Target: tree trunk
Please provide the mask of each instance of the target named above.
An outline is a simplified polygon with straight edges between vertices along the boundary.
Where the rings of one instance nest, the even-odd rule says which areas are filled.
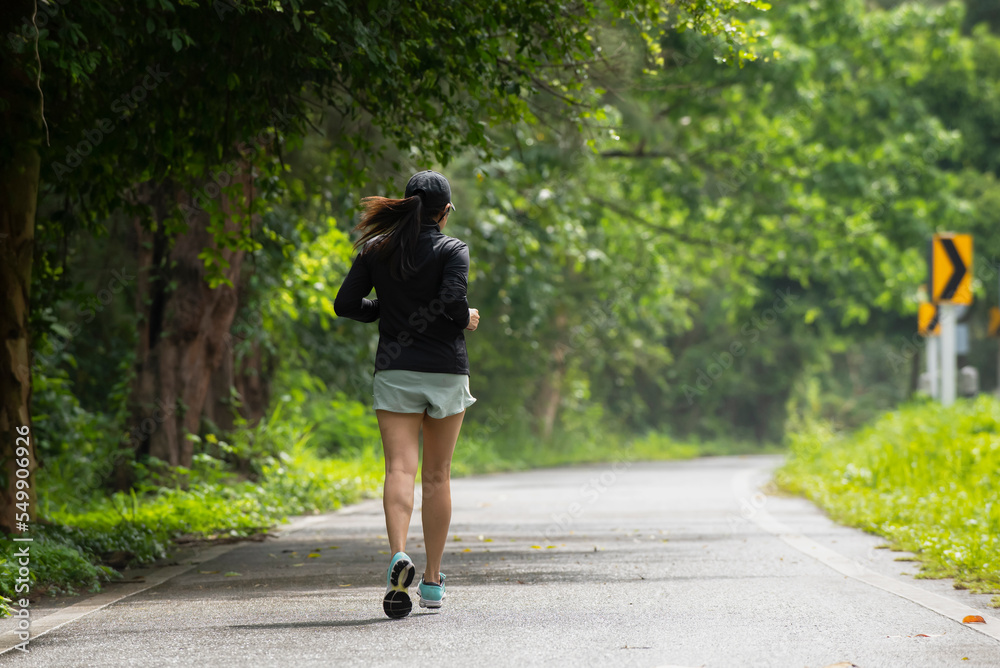
[[[251,425],[256,424],[264,415],[270,400],[270,380],[274,372],[274,358],[266,353],[259,339],[255,338],[251,343],[248,352],[241,358],[235,378],[235,385],[240,397],[242,405],[242,414]]]
[[[0,255],[0,468],[0,529],[7,533],[19,532],[16,517],[26,509],[30,519],[34,519],[35,501],[33,472],[35,468],[34,439],[29,435],[26,456],[16,448],[25,446],[26,440],[17,441],[31,428],[30,413],[31,386],[29,329],[29,300],[34,240],[34,230],[40,170],[39,144],[41,140],[41,100],[34,81],[26,69],[27,54],[13,54],[10,43],[0,44],[0,88],[7,106],[0,114]],[[33,3],[19,0],[0,3],[0,36],[21,32],[21,20],[32,15]],[[17,509],[16,481],[24,479],[27,486],[27,508]],[[15,473],[22,468],[28,469],[27,478],[18,478]]]
[[[212,376],[209,400],[205,404],[204,416],[224,432],[232,430],[237,409],[235,403],[239,405],[238,412],[251,426],[257,424],[266,411],[270,396],[269,380],[273,373],[274,360],[267,354],[262,346],[259,331],[263,321],[256,312],[248,316],[239,317],[226,340],[226,351],[221,364]],[[241,301],[246,299],[245,285],[241,295]]]
[[[569,348],[560,341],[554,347],[552,353],[553,366],[543,378],[537,406],[539,419],[541,423],[541,435],[544,440],[550,438],[554,429],[562,396],[562,389],[566,368],[566,354]],[[564,312],[558,312],[554,319],[554,324],[557,331],[557,336],[561,339],[567,327],[568,319]]]
[[[235,408],[233,399],[235,355],[231,345],[228,345],[220,364],[211,377],[209,397],[205,404],[203,417],[211,422],[223,433],[233,430],[235,423]]]
[[[140,261],[137,309],[142,318],[131,404],[133,445],[139,454],[147,454],[171,466],[191,467],[194,450],[187,434],[197,434],[213,377],[230,351],[229,333],[238,305],[237,293],[244,251],[224,249],[221,256],[229,264],[222,273],[232,284],[211,288],[206,281],[206,269],[199,255],[203,249],[215,247],[208,213],[195,209],[188,217],[187,230],[176,237],[168,250],[162,237],[163,221],[169,212],[166,204],[179,201],[194,207],[194,203],[185,192],[168,186],[160,191],[162,195],[156,202],[156,232],[139,223],[136,227]],[[227,231],[236,231],[245,226],[252,178],[245,172],[234,179],[240,186],[240,196],[219,195]]]

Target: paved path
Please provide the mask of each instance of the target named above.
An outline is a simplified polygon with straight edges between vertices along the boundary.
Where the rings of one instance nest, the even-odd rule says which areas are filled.
[[[802,499],[754,494],[778,459],[735,457],[665,463],[608,465],[471,478],[454,481],[455,511],[445,564],[450,592],[440,613],[415,612],[405,620],[387,621],[381,610],[386,544],[379,501],[368,501],[338,513],[296,522],[294,531],[266,542],[241,544],[162,583],[121,600],[33,639],[28,657],[14,651],[0,655],[2,666],[393,666],[599,666],[822,667],[844,661],[863,667],[1000,666],[1000,640],[842,572],[801,551],[829,549],[851,568],[919,592],[997,616],[985,597],[952,590],[947,582],[918,581],[900,573],[916,569],[879,545],[881,539],[833,524]],[[415,512],[409,553],[421,564],[419,512]],[[147,584],[113,585],[107,592],[116,595]],[[809,545],[792,547],[789,531]],[[43,629],[46,619],[37,611],[34,626]]]

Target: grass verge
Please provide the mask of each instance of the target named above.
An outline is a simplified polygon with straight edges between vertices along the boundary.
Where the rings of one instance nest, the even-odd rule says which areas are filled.
[[[202,536],[209,539],[251,536],[282,522],[289,516],[332,510],[356,501],[382,484],[383,461],[372,453],[358,454],[350,460],[320,457],[302,441],[264,466],[264,474],[258,482],[201,482],[184,489],[161,488],[143,496],[119,494],[93,502],[84,512],[64,509],[50,512],[44,523],[35,524],[32,531],[30,590],[32,595],[89,592],[98,592],[102,583],[118,579],[121,573],[107,564],[147,563],[166,556],[173,540],[182,535]],[[19,545],[7,540],[0,550],[0,596],[0,617],[14,596],[19,567],[13,555]]]
[[[921,578],[954,578],[956,587],[980,593],[1000,593],[1000,401],[986,395],[945,408],[932,402],[915,404],[885,415],[870,426],[852,434],[835,433],[825,424],[810,424],[792,432],[788,462],[776,473],[777,484],[790,491],[804,495],[828,511],[834,520],[886,537],[892,548],[916,553],[922,563]],[[1000,608],[1000,595],[991,602]]]

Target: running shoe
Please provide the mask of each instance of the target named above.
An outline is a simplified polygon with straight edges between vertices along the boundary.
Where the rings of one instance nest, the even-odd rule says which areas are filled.
[[[422,577],[417,589],[420,595],[419,602],[420,608],[438,609],[442,607],[442,602],[445,596],[445,587],[444,582],[446,577],[443,573],[439,573],[439,583],[427,583]]]
[[[407,590],[415,576],[415,568],[411,559],[403,552],[398,552],[392,558],[387,573],[387,587],[383,602],[383,608],[386,615],[394,619],[406,617],[411,611],[412,603]]]

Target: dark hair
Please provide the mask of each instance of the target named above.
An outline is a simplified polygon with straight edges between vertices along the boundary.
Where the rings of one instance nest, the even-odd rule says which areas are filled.
[[[413,274],[417,269],[413,262],[413,254],[418,240],[421,224],[432,221],[433,212],[425,210],[419,194],[403,199],[393,199],[377,196],[367,197],[361,200],[364,211],[361,220],[354,229],[362,234],[354,244],[355,248],[362,247],[362,253],[374,252],[383,261],[389,263],[391,272],[394,278],[403,279]]]

